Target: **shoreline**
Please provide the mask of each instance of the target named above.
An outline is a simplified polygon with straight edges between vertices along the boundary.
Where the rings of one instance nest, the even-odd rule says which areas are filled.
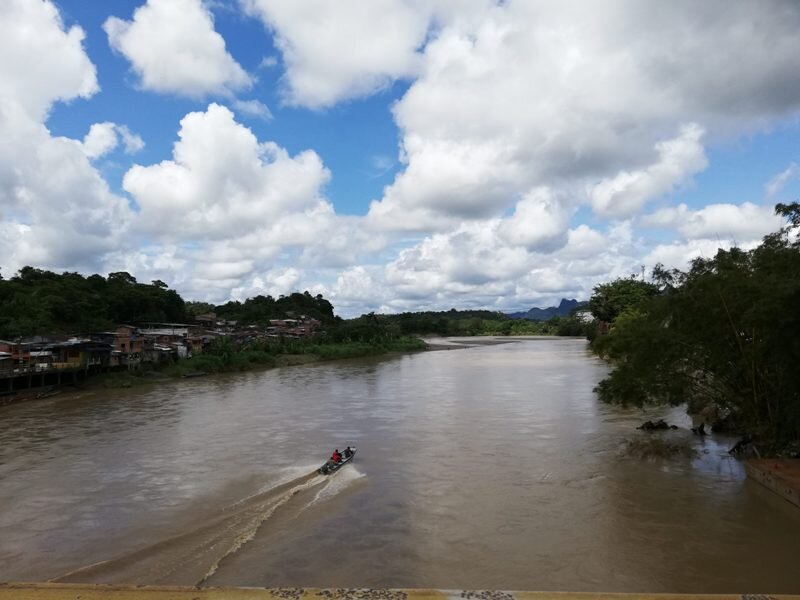
[[[512,343],[519,341],[512,339],[498,339],[493,336],[473,336],[467,337],[461,336],[452,338],[438,337],[423,337],[419,338],[427,345],[426,351],[454,350]]]
[[[460,336],[444,337],[436,336],[420,337],[421,340],[427,344],[427,350],[433,351],[463,349],[468,349],[478,347],[506,344],[532,340],[575,339],[585,340],[586,338],[582,336],[569,336],[547,335],[531,334],[533,335],[511,335],[507,336],[499,335],[477,336]]]
[[[88,377],[80,384],[63,384],[59,386],[43,386],[19,390],[5,394],[0,396],[0,410],[7,406],[39,400],[67,400],[76,399],[102,391],[116,391],[149,386],[158,386],[163,384],[216,376],[255,372],[291,367],[305,366],[364,358],[409,354],[431,350],[427,346],[422,348],[405,350],[401,349],[390,349],[377,353],[365,353],[354,356],[346,356],[334,358],[327,358],[312,354],[275,354],[274,364],[260,363],[251,363],[245,368],[234,368],[211,372],[191,372],[184,374],[172,374],[156,369],[137,372],[123,371],[108,371]]]
[[[261,363],[251,363],[246,366],[216,371],[191,371],[184,373],[168,373],[163,370],[155,369],[138,372],[122,371],[109,371],[91,376],[78,384],[63,384],[59,386],[44,386],[20,390],[0,396],[0,409],[11,405],[38,400],[58,399],[63,400],[78,398],[101,391],[110,391],[160,385],[171,382],[229,374],[255,372],[281,368],[311,365],[372,357],[412,354],[417,352],[461,350],[479,347],[515,343],[531,339],[552,339],[559,336],[547,336],[466,336],[451,337],[429,336],[416,336],[425,346],[417,349],[388,349],[377,353],[367,352],[358,355],[327,358],[312,354],[275,354],[273,364]]]

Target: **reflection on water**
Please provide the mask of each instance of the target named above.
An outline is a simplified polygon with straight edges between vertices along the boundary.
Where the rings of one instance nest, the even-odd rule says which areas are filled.
[[[0,408],[0,580],[48,579],[99,561],[118,559],[85,579],[185,582],[177,573],[200,572],[197,540],[235,539],[251,514],[262,517],[254,537],[235,552],[225,554],[206,583],[216,585],[425,587],[677,592],[799,592],[800,510],[746,480],[741,465],[726,454],[728,439],[693,438],[687,430],[651,435],[633,429],[645,418],[663,417],[688,427],[680,411],[649,413],[599,404],[591,390],[607,370],[580,341],[550,339],[381,359],[358,360],[180,382],[155,388],[41,401]],[[696,459],[645,463],[619,455],[623,440],[639,435],[688,436],[700,451]],[[357,465],[346,467],[326,483],[311,479],[270,513],[278,486],[309,475],[335,445],[358,445]],[[136,565],[164,547],[176,566],[148,577],[146,570],[111,571],[116,564]]]

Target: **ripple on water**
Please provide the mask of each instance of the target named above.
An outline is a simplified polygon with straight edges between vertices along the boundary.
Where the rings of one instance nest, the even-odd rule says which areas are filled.
[[[206,548],[220,531],[202,527],[229,518],[235,540],[253,537],[221,562],[211,581],[215,584],[454,587],[674,592],[799,591],[791,578],[800,549],[800,519],[746,482],[740,463],[727,456],[727,438],[687,439],[700,450],[694,460],[642,462],[618,457],[620,442],[639,433],[634,428],[646,419],[664,418],[686,429],[688,423],[679,409],[645,412],[599,404],[591,391],[608,370],[577,340],[538,340],[470,349],[206,378],[160,388],[103,393],[73,401],[21,404],[0,409],[0,579],[43,579],[92,562],[112,558],[183,536]],[[267,520],[268,502],[251,511],[265,493],[313,471],[333,449],[346,444],[359,446],[356,464],[290,498]],[[741,569],[741,540],[748,540],[749,554],[765,558],[760,569]],[[173,559],[181,546],[168,544]]]

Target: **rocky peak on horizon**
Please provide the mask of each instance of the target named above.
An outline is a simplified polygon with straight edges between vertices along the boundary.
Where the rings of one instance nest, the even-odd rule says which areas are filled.
[[[548,320],[555,316],[560,316],[564,317],[569,315],[574,309],[589,305],[587,301],[579,301],[576,299],[570,299],[562,298],[558,306],[552,306],[545,308],[533,307],[527,311],[507,313],[509,317],[514,318],[541,321]]]

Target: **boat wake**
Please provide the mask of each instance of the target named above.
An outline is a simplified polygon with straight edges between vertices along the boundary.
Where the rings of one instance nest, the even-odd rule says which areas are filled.
[[[56,582],[200,585],[215,573],[223,561],[237,552],[254,537],[265,524],[287,520],[279,517],[283,514],[296,515],[312,506],[335,496],[363,477],[361,473],[351,466],[327,477],[313,472],[279,483],[230,505],[219,515],[199,528],[159,542],[125,555],[83,567],[50,580]]]
[[[309,508],[318,503],[333,497],[339,494],[357,482],[365,477],[365,474],[359,471],[355,465],[338,472],[331,476],[328,476],[324,485],[319,488],[314,497],[304,508]]]

